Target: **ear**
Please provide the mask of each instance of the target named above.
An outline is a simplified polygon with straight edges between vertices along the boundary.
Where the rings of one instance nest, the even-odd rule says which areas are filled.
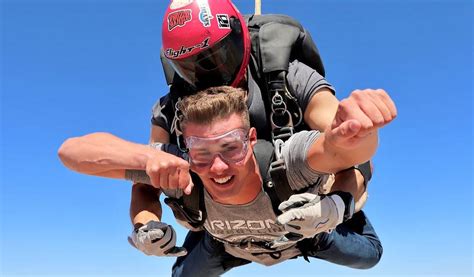
[[[253,127],[251,127],[249,131],[249,141],[251,146],[254,147],[257,142],[257,133],[255,128]]]

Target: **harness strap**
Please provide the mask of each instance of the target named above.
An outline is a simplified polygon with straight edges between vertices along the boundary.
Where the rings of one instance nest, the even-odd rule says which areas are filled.
[[[192,180],[194,184],[194,188],[192,190],[190,195],[183,194],[181,198],[177,199],[175,198],[169,197],[164,200],[167,205],[172,209],[173,213],[177,219],[187,222],[194,228],[198,228],[202,226],[207,216],[204,205],[204,195],[202,182],[196,174],[191,173]]]
[[[260,171],[263,180],[263,188],[271,200],[273,210],[275,214],[279,215],[281,212],[278,208],[279,204],[290,197],[294,193],[289,186],[286,175],[284,164],[276,163],[284,166],[277,167],[274,162],[272,163],[274,155],[274,146],[270,142],[263,140],[259,140],[254,148],[254,152],[258,162]],[[276,182],[275,183],[276,178],[282,179]]]

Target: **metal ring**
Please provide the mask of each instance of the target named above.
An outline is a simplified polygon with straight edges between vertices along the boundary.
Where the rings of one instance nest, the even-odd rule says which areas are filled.
[[[282,126],[275,124],[274,120],[274,116],[277,114],[273,113],[271,115],[270,120],[273,127],[282,128],[288,126],[289,126],[290,122],[292,125],[292,118],[290,112],[288,110],[284,110],[284,112],[279,115],[281,115],[286,114],[288,118],[287,123],[287,124]]]

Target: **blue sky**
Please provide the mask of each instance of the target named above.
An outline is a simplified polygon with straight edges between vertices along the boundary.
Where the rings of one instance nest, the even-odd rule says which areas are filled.
[[[82,175],[68,170],[58,161],[56,150],[66,138],[97,131],[109,132],[132,141],[147,143],[152,103],[167,91],[159,60],[161,22],[167,1],[149,0],[46,1],[2,0],[1,5],[1,172],[1,206],[0,275],[87,276],[168,276],[174,259],[147,257],[128,245],[126,238],[131,230],[128,217],[130,186],[128,182]],[[375,158],[375,173],[369,188],[370,197],[365,209],[384,245],[384,257],[375,268],[366,271],[354,270],[313,259],[310,264],[301,259],[289,261],[274,267],[251,265],[230,271],[229,276],[353,275],[386,276],[472,276],[473,222],[473,162],[472,1],[302,1],[263,1],[263,13],[284,13],[298,18],[310,31],[322,54],[328,79],[336,87],[338,98],[344,98],[355,88],[385,88],[398,105],[399,117],[380,132],[380,147]],[[243,14],[253,12],[253,1],[234,1]],[[169,210],[165,209],[164,220],[175,225]],[[180,243],[186,232],[178,227]]]

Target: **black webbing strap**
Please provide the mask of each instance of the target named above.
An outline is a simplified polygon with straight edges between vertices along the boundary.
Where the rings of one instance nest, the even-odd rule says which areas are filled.
[[[283,159],[280,159],[271,163],[270,169],[270,173],[271,179],[273,183],[275,192],[280,202],[286,201],[290,196],[294,194],[294,192],[291,188],[288,182],[286,171],[286,167]]]
[[[268,196],[270,197],[275,214],[279,215],[281,212],[278,208],[279,204],[284,201],[288,199],[293,193],[287,181],[284,167],[279,169],[274,172],[278,173],[274,176],[271,174],[272,162],[274,158],[274,148],[273,144],[267,141],[263,140],[258,140],[258,141],[254,148],[254,153],[258,162],[259,168],[263,183],[263,187]],[[280,181],[274,182],[275,178],[279,178],[287,182],[282,182]]]
[[[367,189],[367,185],[370,180],[371,180],[372,176],[372,170],[370,160],[366,162],[358,165],[355,165],[354,168],[358,170],[359,170],[364,178],[364,183],[365,189]]]
[[[203,186],[198,176],[193,173],[191,175],[193,180],[194,186],[192,190],[190,195],[183,194],[183,196],[179,199],[169,197],[164,200],[167,205],[171,208],[175,217],[180,220],[188,222],[191,226],[197,228],[203,225],[204,221],[206,218],[206,213],[204,207],[204,199]]]

